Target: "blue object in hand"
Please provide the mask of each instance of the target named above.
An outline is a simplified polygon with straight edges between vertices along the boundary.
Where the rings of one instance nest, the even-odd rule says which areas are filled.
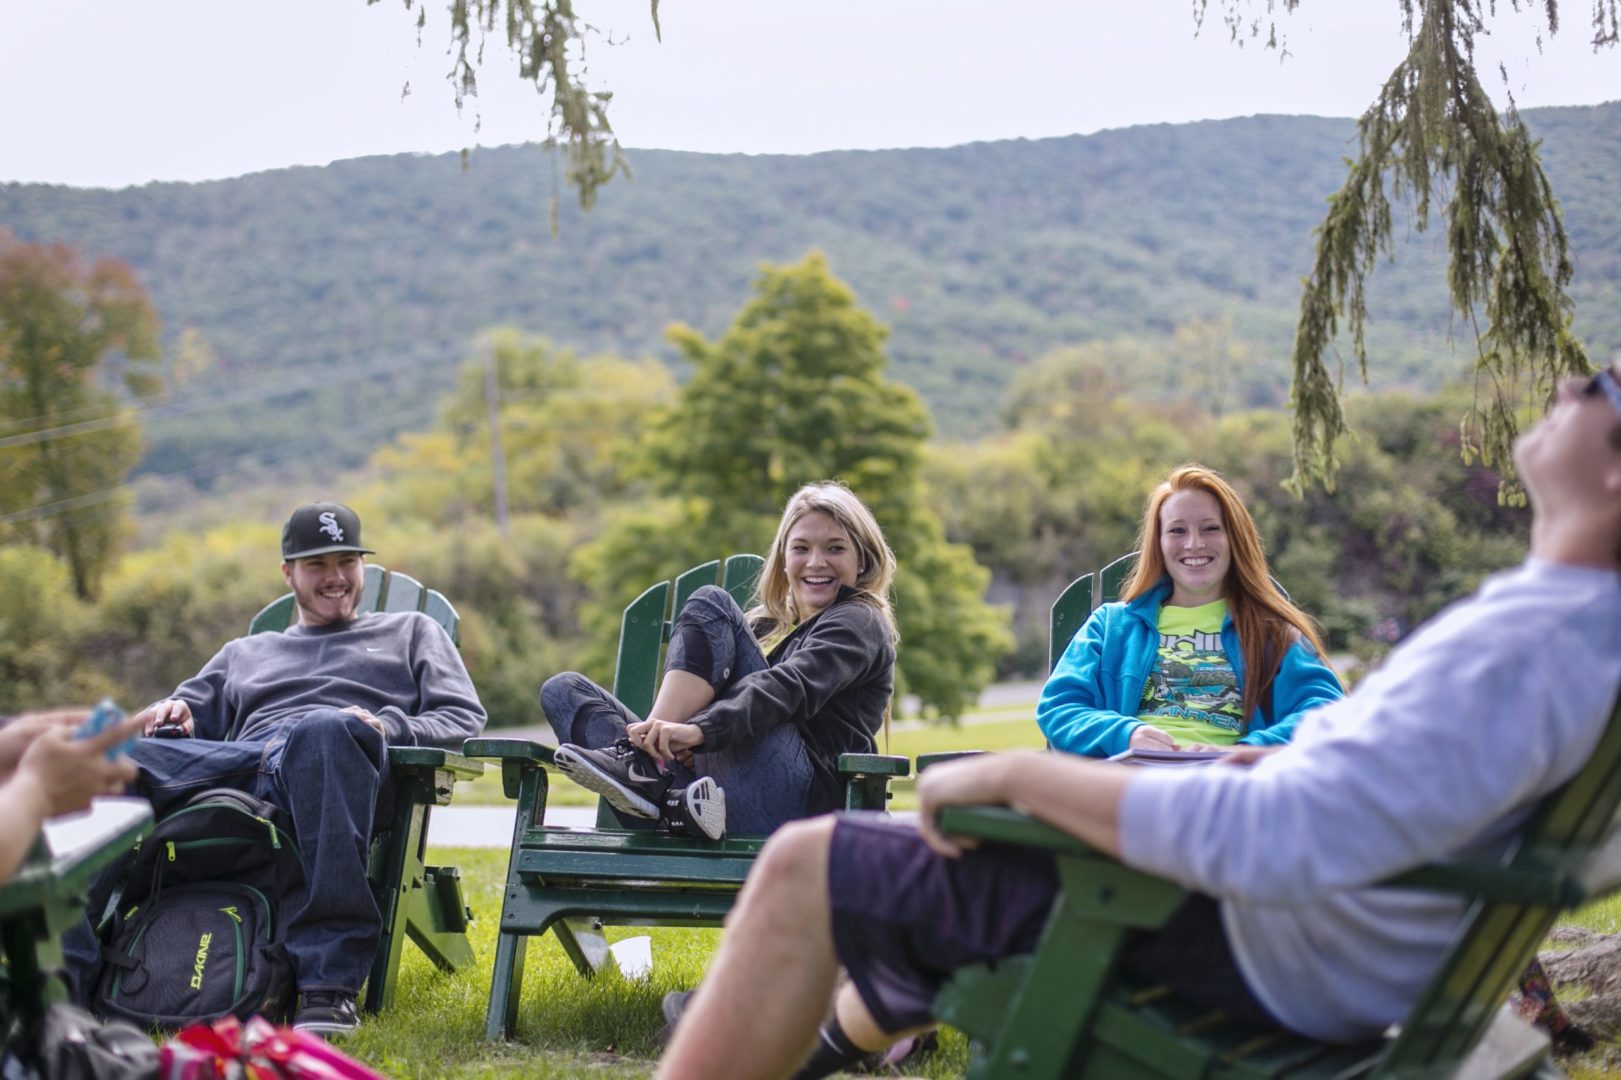
[[[76,734],[80,738],[88,738],[122,721],[125,713],[109,698],[104,698],[95,708],[88,719],[80,726]],[[135,737],[130,737],[123,742],[110,747],[106,752],[108,760],[114,760],[132,750],[135,744]]]

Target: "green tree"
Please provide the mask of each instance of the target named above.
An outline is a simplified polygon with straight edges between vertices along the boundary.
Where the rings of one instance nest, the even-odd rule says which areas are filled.
[[[1009,647],[1004,614],[983,601],[988,578],[965,547],[946,543],[938,518],[925,502],[919,467],[930,427],[927,412],[913,391],[883,378],[885,330],[831,274],[821,254],[813,253],[796,265],[763,268],[752,297],[721,336],[712,342],[682,325],[669,333],[695,372],[646,440],[640,467],[665,502],[624,512],[575,564],[597,599],[586,623],[602,642],[625,602],[648,582],[708,556],[768,544],[782,506],[802,483],[827,478],[843,479],[873,510],[897,554],[896,610],[901,633],[900,682],[929,708],[956,717],[993,675],[996,661]]]
[[[1002,414],[1011,431],[975,444],[933,447],[926,468],[931,504],[940,508],[949,538],[970,544],[978,561],[991,570],[997,597],[1011,599],[1017,644],[1006,674],[1045,675],[1049,606],[1067,582],[1133,548],[1145,494],[1175,464],[1191,456],[1190,441],[1210,425],[1207,415],[1180,405],[1129,396],[1123,379],[1168,371],[1162,348],[1129,337],[1052,351],[1038,359],[1015,378]],[[1163,379],[1149,377],[1140,381],[1162,389]]]
[[[1311,482],[1331,484],[1338,465],[1335,444],[1347,428],[1335,378],[1325,361],[1344,320],[1362,377],[1367,380],[1366,282],[1381,256],[1391,256],[1397,227],[1391,198],[1409,203],[1414,228],[1424,231],[1436,206],[1446,222],[1450,303],[1461,322],[1475,329],[1477,390],[1465,416],[1464,459],[1478,455],[1506,476],[1505,496],[1516,497],[1510,451],[1523,409],[1548,406],[1559,377],[1587,370],[1590,362],[1570,329],[1573,304],[1566,290],[1575,271],[1560,213],[1533,139],[1507,93],[1508,108],[1501,112],[1477,77],[1474,48],[1497,4],[1478,0],[1398,0],[1409,50],[1359,121],[1359,151],[1317,232],[1316,254],[1302,294],[1294,354],[1294,489]],[[1265,16],[1250,16],[1261,0],[1220,0],[1220,9],[1235,38],[1266,36],[1268,46],[1280,42],[1271,14],[1279,7],[1292,12],[1301,0],[1265,0]],[[1618,0],[1590,0],[1594,48],[1613,47],[1619,39]],[[1540,10],[1549,36],[1560,29],[1558,0],[1514,0],[1511,8]],[[1196,17],[1203,18],[1210,0],[1195,0]]]
[[[126,500],[117,488],[140,458],[142,446],[137,422],[107,386],[121,383],[132,395],[156,391],[155,362],[159,356],[156,314],[126,264],[102,258],[87,268],[67,246],[26,244],[0,229],[0,470],[8,479],[0,495],[0,521],[9,521],[12,535],[48,548],[66,560],[77,596],[91,598],[120,540]]]
[[[377,496],[390,519],[447,522],[494,517],[495,498],[490,424],[492,397],[498,417],[508,508],[513,515],[535,512],[554,516],[592,514],[604,503],[622,497],[631,481],[624,469],[640,431],[656,406],[666,403],[674,390],[669,371],[655,361],[630,361],[606,355],[583,359],[540,338],[504,326],[486,334],[476,354],[462,363],[456,389],[446,402],[435,430],[405,435],[373,456],[372,465],[387,479]]]

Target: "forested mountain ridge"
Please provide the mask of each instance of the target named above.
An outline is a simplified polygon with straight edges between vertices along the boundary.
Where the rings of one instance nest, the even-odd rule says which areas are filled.
[[[534,147],[475,150],[464,169],[457,155],[373,157],[200,184],[165,183],[114,191],[0,184],[0,222],[25,240],[54,241],[128,261],[150,291],[170,336],[196,327],[221,358],[213,377],[239,386],[261,374],[328,387],[300,406],[307,421],[337,428],[366,413],[344,455],[356,461],[396,428],[420,425],[479,331],[508,322],[584,351],[673,356],[662,335],[677,320],[712,334],[724,325],[760,261],[790,262],[815,246],[891,329],[892,374],[921,390],[945,435],[973,435],[995,426],[1003,390],[1019,365],[1056,346],[1123,334],[1157,337],[1194,318],[1231,317],[1236,334],[1257,344],[1281,391],[1301,278],[1310,266],[1311,230],[1340,181],[1355,132],[1350,120],[1265,116],[1237,120],[1139,127],[1076,137],[971,144],[947,149],[756,156],[633,151],[634,183],[609,187],[589,215],[565,205],[556,237],[549,228],[550,164]],[[1578,258],[1576,331],[1599,356],[1621,347],[1621,213],[1611,189],[1621,170],[1621,104],[1529,111]],[[1375,276],[1372,344],[1379,380],[1434,385],[1463,366],[1443,353],[1449,329],[1436,223]],[[149,425],[149,467],[164,471],[267,445],[276,422],[244,409],[191,416],[184,425]]]

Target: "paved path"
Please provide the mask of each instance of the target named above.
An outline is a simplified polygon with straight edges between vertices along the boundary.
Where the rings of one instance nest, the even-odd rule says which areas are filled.
[[[429,824],[429,843],[433,845],[469,847],[507,848],[511,845],[516,806],[473,806],[461,807],[453,805],[434,809]],[[595,824],[596,810],[588,807],[549,807],[546,816],[546,825],[590,827]]]
[[[435,808],[430,821],[429,840],[430,845],[483,848],[507,848],[510,844],[515,812],[515,808],[508,806],[478,806],[460,807],[452,806]],[[595,808],[575,807],[550,807],[546,816],[546,825],[589,828],[595,825],[596,813]],[[911,811],[898,811],[895,816],[906,817]]]

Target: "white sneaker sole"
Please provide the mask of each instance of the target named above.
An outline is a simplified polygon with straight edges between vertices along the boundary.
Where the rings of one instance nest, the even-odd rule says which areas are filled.
[[[684,795],[685,811],[690,825],[696,828],[711,840],[724,839],[726,819],[724,790],[707,776],[695,781],[686,788]]]
[[[307,1032],[325,1037],[351,1034],[358,1030],[358,1022],[352,1025],[339,1022],[316,1021],[301,1023],[294,1023],[294,1029],[300,1031]]]
[[[659,816],[660,808],[634,791],[622,786],[616,778],[604,772],[587,759],[573,753],[566,744],[554,752],[554,765],[571,781],[603,797],[619,812],[644,819],[656,820]]]

